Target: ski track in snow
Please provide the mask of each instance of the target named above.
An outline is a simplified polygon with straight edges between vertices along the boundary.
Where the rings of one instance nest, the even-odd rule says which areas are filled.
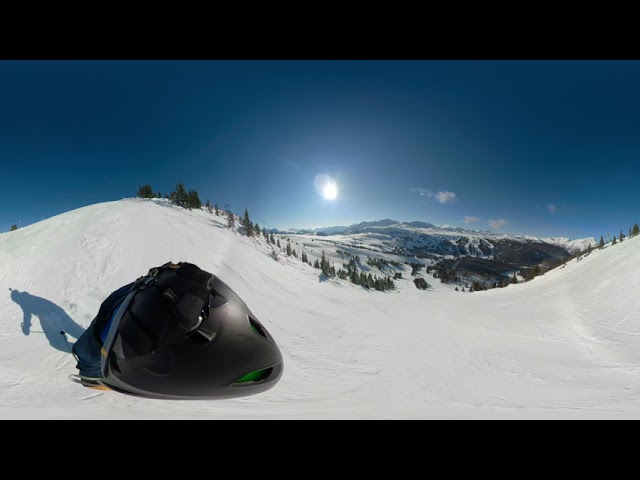
[[[409,267],[396,282],[398,291],[370,292],[342,280],[319,281],[318,271],[280,253],[277,263],[270,257],[271,247],[262,240],[245,238],[226,228],[226,218],[203,211],[189,211],[158,201],[130,199],[84,207],[0,236],[0,380],[0,418],[213,418],[640,418],[640,295],[640,237],[629,239],[527,282],[484,292],[460,293],[428,276],[434,288],[424,291],[414,288]],[[238,399],[210,401],[166,401],[138,398],[112,392],[95,393],[69,381],[66,376],[75,372],[75,361],[61,341],[60,329],[70,331],[70,341],[90,323],[101,302],[114,290],[169,260],[192,262],[217,275],[231,286],[272,333],[283,353],[285,368],[281,381],[266,393]],[[286,235],[305,244],[310,260],[320,257],[323,248],[341,262],[334,248],[293,235]]]

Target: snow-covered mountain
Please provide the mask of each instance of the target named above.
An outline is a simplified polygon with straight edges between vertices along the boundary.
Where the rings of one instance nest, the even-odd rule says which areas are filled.
[[[596,241],[594,237],[590,237],[582,239],[575,239],[573,240],[567,237],[552,237],[550,238],[543,238],[542,240],[550,244],[562,247],[563,248],[571,253],[578,251],[586,251],[590,244],[592,248],[597,245]]]
[[[290,228],[279,233],[300,234],[322,234],[331,235],[349,233],[356,233],[368,227],[379,226],[384,227],[399,224],[400,222],[390,219],[382,219],[384,220],[372,221],[364,221],[357,224],[353,224],[349,226],[330,226],[326,227],[320,226],[307,229],[296,229]],[[424,224],[429,226],[432,224]],[[423,223],[421,222],[413,222],[416,223]]]
[[[454,279],[459,286],[468,285],[475,281],[487,286],[501,285],[509,281],[513,274],[531,276],[531,271],[536,267],[543,272],[564,262],[594,239],[573,240],[565,239],[543,239],[532,236],[519,236],[495,233],[484,230],[468,230],[457,227],[436,226],[425,222],[399,222],[389,219],[372,222],[364,222],[347,227],[342,233],[337,233],[337,226],[331,234],[319,230],[313,235],[308,234],[312,232],[282,234],[287,239],[306,250],[317,252],[317,257],[322,251],[337,268],[349,262],[350,256],[369,257],[366,261],[381,259],[386,261],[406,263],[415,262],[437,270],[441,278],[448,282]],[[373,273],[381,275],[395,275],[394,269],[386,268],[381,270],[373,268]]]
[[[374,221],[366,221],[348,226],[315,227],[310,229],[290,229],[279,232],[285,235],[305,235],[309,234],[330,237],[371,233],[372,240],[378,238],[382,235],[395,242],[397,247],[410,251],[416,247],[423,249],[427,246],[432,254],[490,255],[494,254],[493,244],[497,242],[525,244],[547,244],[559,247],[569,253],[573,253],[579,250],[585,250],[589,244],[595,245],[595,239],[591,237],[583,239],[572,239],[565,237],[541,238],[529,235],[525,236],[496,233],[486,230],[472,230],[459,227],[437,226],[427,222],[416,221],[408,222],[401,222],[390,219]],[[368,243],[365,236],[359,236],[361,243]],[[340,242],[343,238],[331,238]],[[489,250],[478,247],[481,245],[486,246]]]
[[[317,270],[281,253],[273,260],[272,247],[262,239],[244,237],[226,227],[226,219],[204,211],[187,211],[161,200],[129,199],[84,207],[0,236],[0,280],[5,295],[0,295],[0,418],[9,418],[589,418],[640,418],[640,377],[636,374],[640,359],[640,296],[640,236],[597,251],[527,282],[485,292],[461,293],[425,274],[432,288],[425,291],[414,288],[409,266],[393,291],[372,292],[343,280],[320,278]],[[165,401],[136,398],[112,392],[97,393],[66,380],[76,364],[58,333],[62,328],[75,338],[87,327],[104,298],[115,289],[169,260],[192,262],[224,279],[247,303],[279,343],[285,362],[283,378],[272,390],[251,397],[213,401]],[[369,241],[380,232],[344,236],[344,242]],[[311,256],[318,255],[317,239],[306,237]]]

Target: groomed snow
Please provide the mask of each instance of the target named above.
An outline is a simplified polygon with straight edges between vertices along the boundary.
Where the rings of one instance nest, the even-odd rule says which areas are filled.
[[[130,199],[85,207],[0,236],[0,281],[4,294],[0,295],[0,418],[265,418],[640,418],[640,237],[629,239],[525,283],[484,292],[460,293],[436,283],[431,291],[415,289],[408,271],[395,292],[370,292],[344,281],[320,281],[318,271],[292,258],[272,259],[265,241],[243,237],[227,229],[225,219],[203,211],[187,211],[160,201]],[[77,336],[90,322],[103,299],[115,289],[169,260],[193,262],[225,280],[244,300],[277,340],[286,364],[282,379],[271,391],[240,399],[211,401],[162,401],[136,398],[112,392],[98,393],[67,381],[67,376],[77,370],[58,332],[64,329]]]

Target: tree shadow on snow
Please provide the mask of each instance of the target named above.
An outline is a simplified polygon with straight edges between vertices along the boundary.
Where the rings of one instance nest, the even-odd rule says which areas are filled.
[[[60,333],[63,330],[69,335],[77,339],[83,334],[84,328],[79,325],[60,307],[54,303],[44,298],[32,295],[27,292],[11,289],[11,299],[21,307],[23,311],[23,317],[21,325],[23,334],[28,336],[32,333],[41,333],[37,330],[31,331],[31,324],[33,316],[37,317],[42,327],[42,333],[44,333],[52,347],[69,354],[69,348],[64,339]]]
[[[208,221],[210,222],[212,226],[222,229],[230,229],[226,226],[222,225],[218,223],[213,220]]]

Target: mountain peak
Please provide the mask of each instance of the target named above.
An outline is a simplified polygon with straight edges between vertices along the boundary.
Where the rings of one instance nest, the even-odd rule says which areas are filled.
[[[400,222],[390,219],[381,219],[383,220],[371,221],[364,221],[357,224],[353,224],[348,227],[351,229],[360,229],[373,226],[388,226],[400,223]]]

